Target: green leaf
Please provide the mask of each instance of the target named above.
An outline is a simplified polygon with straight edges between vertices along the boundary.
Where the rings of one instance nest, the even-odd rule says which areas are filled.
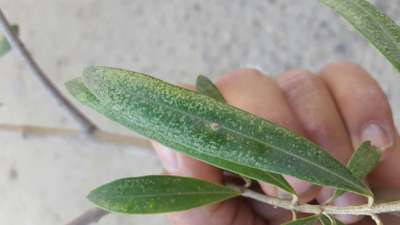
[[[233,172],[239,175],[272,184],[290,193],[295,194],[295,192],[288,182],[280,175],[267,172],[257,169],[251,167],[245,166],[222,159],[210,156],[194,151],[190,155],[195,158],[217,167],[222,168],[228,171]],[[79,78],[74,80],[70,81],[66,84],[68,90],[82,103],[92,108],[117,122],[124,125],[133,130],[138,129],[135,124],[123,117],[121,113],[115,112],[110,110],[111,106],[103,105],[87,88],[83,83],[82,79]]]
[[[283,225],[313,225],[318,221],[320,217],[317,214],[316,216],[312,216],[299,219],[297,219],[297,220],[286,223]]]
[[[370,141],[365,141],[367,142],[363,142],[353,154],[351,158],[348,163],[347,168],[351,171],[354,176],[360,180],[364,179],[373,169],[375,169],[379,162],[380,156],[379,150],[376,147],[372,146]],[[340,196],[346,192],[340,190],[336,192],[335,197],[336,198]]]
[[[8,41],[4,35],[0,35],[0,57],[5,55],[5,54],[11,50],[11,47]],[[18,35],[19,31],[18,25],[11,25],[11,30],[14,34]]]
[[[203,161],[210,157],[229,162],[233,165],[238,165],[252,168],[267,172],[289,175],[323,186],[330,186],[368,196],[372,195],[368,188],[351,174],[351,172],[317,146],[306,139],[295,134],[270,122],[201,94],[172,85],[143,74],[124,70],[105,67],[89,67],[84,72],[83,80],[85,85],[109,113],[107,117],[119,121],[112,116],[116,114],[130,123],[121,123],[121,124],[176,150]],[[236,167],[226,169],[223,164],[218,167],[235,173]],[[73,93],[79,100],[79,90],[78,93]]]
[[[282,175],[262,171],[248,167],[242,166],[237,164],[233,164],[228,161],[215,158],[211,157],[203,156],[203,160],[214,165],[218,165],[225,164],[225,167],[234,168],[236,173],[242,176],[246,183],[251,183],[251,180],[247,180],[247,178],[251,178],[257,180],[266,182],[276,186],[290,193],[295,194],[295,192],[288,182],[285,179]],[[226,103],[225,99],[218,89],[213,83],[213,82],[203,75],[198,75],[196,82],[196,90],[200,93],[210,97],[218,101]],[[215,163],[216,160],[220,162]]]
[[[353,25],[353,27],[357,30],[375,46],[394,66],[398,70],[400,71],[400,27],[391,19],[366,0],[321,0],[321,2],[329,6]]]
[[[134,214],[151,214],[180,211],[186,210],[226,200],[240,195],[241,194],[227,187],[196,179],[186,177],[164,176],[146,176],[142,177],[137,177],[120,179],[104,185],[94,190],[88,195],[88,199],[103,209],[115,212]]]
[[[196,89],[199,93],[204,94],[218,101],[222,102],[226,102],[223,96],[218,89],[213,83],[213,82],[206,77],[202,75],[200,75],[197,77],[196,84]]]

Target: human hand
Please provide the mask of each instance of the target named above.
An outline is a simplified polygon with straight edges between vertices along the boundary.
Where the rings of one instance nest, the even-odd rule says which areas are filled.
[[[228,74],[219,79],[216,84],[228,103],[239,108],[276,123],[306,137],[328,151],[331,155],[344,164],[348,161],[354,149],[363,141],[369,140],[384,152],[380,164],[368,178],[368,182],[373,189],[400,189],[400,152],[396,144],[398,135],[394,124],[390,107],[383,92],[375,80],[366,72],[358,66],[350,63],[343,62],[326,66],[318,75],[305,70],[295,70],[287,72],[279,76],[274,80],[253,69],[242,69]],[[170,214],[169,218],[173,225],[276,225],[289,221],[291,216],[290,212],[243,198],[239,198],[221,203],[201,208]],[[172,175],[188,176],[223,184],[224,175],[221,170],[173,151],[157,143],[153,144],[167,172]],[[322,205],[330,196],[332,190],[328,188],[320,188],[291,177],[286,177],[299,195],[301,202],[317,201]],[[340,206],[366,204],[365,198],[348,193],[335,200],[334,204]],[[366,225],[375,224],[368,218],[349,216],[340,216],[339,219],[348,224]],[[286,195],[270,185],[261,183],[261,187],[265,194],[284,197]],[[384,225],[397,225],[400,218],[385,216]]]

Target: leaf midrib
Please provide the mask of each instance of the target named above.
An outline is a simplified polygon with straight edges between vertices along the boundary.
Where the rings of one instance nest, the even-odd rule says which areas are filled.
[[[239,195],[239,193],[225,191],[213,192],[210,191],[206,192],[192,192],[178,193],[180,192],[174,193],[161,193],[157,194],[153,193],[149,194],[142,194],[138,195],[132,194],[124,194],[120,196],[113,194],[111,199],[123,197],[121,198],[133,198],[137,199],[146,198],[163,197],[178,196],[187,196],[194,195],[192,196],[203,195],[219,195],[230,196]]]

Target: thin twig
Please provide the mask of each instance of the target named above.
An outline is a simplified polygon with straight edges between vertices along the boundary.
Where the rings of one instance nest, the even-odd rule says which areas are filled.
[[[14,50],[16,50],[34,75],[38,77],[41,82],[43,83],[46,88],[65,109],[73,116],[75,120],[79,122],[83,129],[84,133],[91,133],[97,127],[84,115],[74,106],[71,103],[68,99],[63,96],[63,95],[56,87],[46,75],[33,58],[30,53],[24,45],[17,36],[11,30],[10,25],[7,19],[0,8],[0,28],[3,33],[10,44]]]
[[[251,190],[244,187],[233,184],[227,184],[227,186],[236,190],[240,192],[242,196],[248,198],[271,205],[277,207],[289,210],[293,212],[299,212],[318,215],[324,214],[325,215],[363,215],[370,216],[375,221],[377,225],[382,225],[381,221],[377,215],[377,214],[393,212],[400,210],[400,201],[385,203],[377,204],[371,207],[367,205],[353,206],[342,207],[334,206],[313,205],[309,204],[301,204],[293,205],[292,201],[282,199],[265,195]],[[108,213],[103,210],[103,214],[100,213],[102,209],[92,209],[85,213],[80,216],[72,222],[66,225],[88,225],[97,221]],[[93,214],[97,215],[95,210],[98,210],[99,215],[94,218]]]
[[[336,206],[329,206],[319,205],[303,204],[293,205],[291,201],[269,196],[265,195],[237,185],[232,184],[228,184],[228,186],[240,192],[242,196],[256,200],[277,207],[289,210],[306,213],[313,214],[346,215],[366,215],[370,216],[378,214],[394,212],[400,211],[400,201],[397,201],[377,204],[372,206],[368,206],[368,204],[356,206],[348,206],[344,207]]]
[[[53,128],[41,126],[25,125],[20,125],[0,123],[0,131],[18,133],[22,134],[23,136],[32,138],[33,137],[50,137],[77,138],[81,137],[81,132],[80,130],[61,128]],[[95,141],[103,142],[118,145],[132,145],[140,148],[141,149],[145,149],[152,150],[149,140],[136,136],[118,134],[96,129],[90,136],[91,139]]]
[[[108,212],[102,209],[96,208],[94,208],[87,211],[72,221],[65,225],[87,225],[92,224],[97,222],[106,215],[108,214]]]

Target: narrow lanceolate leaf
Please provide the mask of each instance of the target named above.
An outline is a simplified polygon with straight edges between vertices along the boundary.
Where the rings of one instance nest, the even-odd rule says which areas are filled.
[[[235,172],[236,173],[242,176],[242,177],[249,185],[252,181],[247,178],[253,178],[253,179],[266,182],[276,186],[290,193],[295,194],[294,190],[282,175],[262,171],[248,167],[232,164],[229,168],[236,167]],[[206,77],[202,75],[199,75],[196,80],[196,90],[200,93],[210,97],[218,101],[226,103],[225,99],[218,89],[211,80]],[[214,163],[214,160],[219,160],[212,157],[208,157],[208,159],[203,160],[216,165],[221,163]],[[226,166],[231,163],[228,161],[222,161]]]
[[[329,6],[348,21],[384,55],[394,66],[398,70],[400,71],[400,27],[391,19],[366,0],[322,0],[320,1]]]
[[[84,84],[108,112],[107,116],[118,122],[118,118],[114,118],[115,113],[129,123],[120,123],[163,144],[200,160],[206,161],[210,157],[225,161],[230,162],[229,168],[225,168],[225,164],[217,166],[235,173],[235,165],[252,168],[267,172],[289,175],[320,185],[334,187],[368,196],[372,195],[367,187],[350,173],[351,172],[313,143],[275,124],[196,92],[177,87],[140,73],[105,67],[90,67],[85,70],[83,78]],[[75,89],[74,95],[79,98],[79,89]]]
[[[215,157],[206,155],[199,152],[193,151],[189,154],[195,158],[208,163],[215,166],[237,174],[242,176],[272,184],[290,193],[295,194],[295,192],[288,182],[284,179],[281,175],[275,174],[258,169],[242,165],[222,159]],[[136,125],[129,120],[122,116],[122,114],[111,110],[112,106],[103,105],[87,88],[83,83],[81,79],[78,78],[67,83],[67,88],[79,101],[101,113],[119,123],[133,130],[137,129]]]
[[[204,94],[218,101],[225,102],[226,102],[223,96],[218,89],[213,83],[213,82],[206,77],[202,75],[200,75],[197,77],[196,84],[196,89],[199,93]]]
[[[367,142],[362,143],[353,154],[351,158],[348,163],[347,168],[351,171],[354,176],[360,180],[364,179],[373,169],[375,169],[379,162],[380,157],[380,153],[376,147],[372,146],[370,141],[365,141]],[[337,191],[335,195],[336,198],[344,194],[344,191]]]
[[[147,176],[143,177],[126,178],[114,181],[97,188],[88,195],[88,199],[103,209],[115,212],[134,214],[150,214],[172,212],[186,210],[226,200],[240,195],[241,194],[227,187],[192,178],[169,176]]]
[[[8,41],[4,35],[0,35],[0,57],[4,55],[11,50],[11,47]],[[12,25],[11,28],[12,32],[17,35],[18,35],[18,26],[16,25]]]
[[[315,223],[319,220],[319,216],[317,214],[316,216],[312,216],[299,219],[297,219],[297,220],[286,223],[283,225],[315,225]]]

